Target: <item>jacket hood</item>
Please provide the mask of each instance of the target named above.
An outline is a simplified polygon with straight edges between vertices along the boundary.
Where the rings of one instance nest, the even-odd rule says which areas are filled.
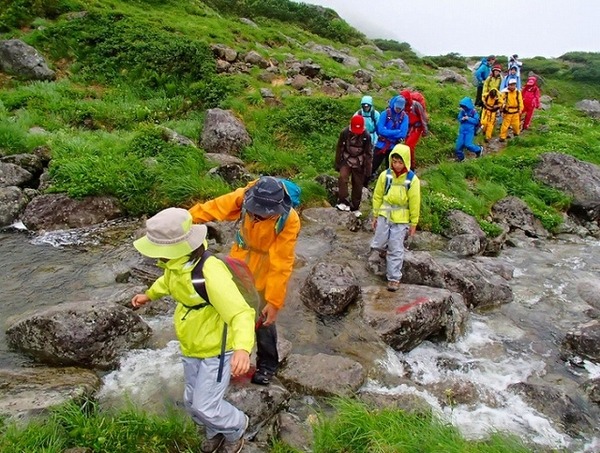
[[[399,95],[397,95],[390,99],[388,106],[389,105],[390,110],[394,111],[394,106],[397,102],[403,105],[401,107],[403,110],[406,104],[406,101],[403,96]]]
[[[404,163],[407,170],[411,168],[410,149],[407,145],[403,144],[399,144],[394,147],[390,153],[388,165],[390,169],[392,165],[392,157],[397,156],[401,157]]]
[[[366,95],[362,97],[361,101],[361,105],[364,104],[369,104],[372,108],[373,104],[373,100],[372,96],[370,96]]]
[[[534,87],[537,83],[537,78],[534,76],[532,76],[527,79],[527,85],[534,85]]]
[[[469,97],[465,97],[459,102],[459,106],[468,108],[470,110],[474,109],[474,105],[472,100]]]

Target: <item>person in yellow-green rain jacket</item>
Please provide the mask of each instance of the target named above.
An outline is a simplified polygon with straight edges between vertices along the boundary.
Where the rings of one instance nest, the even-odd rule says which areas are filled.
[[[230,256],[245,261],[253,275],[256,287],[265,303],[261,315],[264,320],[256,332],[257,340],[257,359],[256,370],[252,377],[252,382],[261,385],[268,385],[277,371],[279,363],[275,322],[279,311],[284,305],[288,281],[291,275],[295,258],[295,247],[300,228],[300,221],[297,212],[292,207],[292,200],[280,179],[269,176],[264,176],[247,186],[203,203],[196,204],[189,210],[196,224],[215,220],[222,221],[239,221],[236,239],[230,251]]]
[[[400,282],[404,257],[404,241],[407,235],[411,236],[415,234],[417,225],[419,220],[421,199],[420,194],[420,182],[417,176],[410,170],[410,149],[407,145],[399,144],[394,147],[389,156],[389,168],[380,174],[377,180],[373,195],[373,226],[375,232],[371,245],[372,253],[386,254],[386,275],[388,282],[387,290],[392,291],[398,291]]]
[[[248,416],[224,399],[231,375],[238,376],[248,372],[250,363],[250,353],[254,345],[255,312],[244,299],[224,262],[213,256],[208,256],[203,265],[203,272],[206,292],[210,301],[204,300],[196,290],[192,281],[192,271],[199,262],[206,249],[207,226],[203,225],[193,225],[192,217],[187,210],[179,208],[167,208],[146,221],[146,235],[134,242],[134,246],[142,255],[159,259],[159,266],[165,271],[145,293],[135,295],[132,300],[133,307],[138,308],[151,301],[169,295],[177,302],[174,317],[175,329],[183,356],[184,378],[184,405],[195,423],[205,427],[206,438],[201,445],[201,452],[239,452],[243,446],[243,436],[248,425]],[[223,338],[228,330],[224,345]]]

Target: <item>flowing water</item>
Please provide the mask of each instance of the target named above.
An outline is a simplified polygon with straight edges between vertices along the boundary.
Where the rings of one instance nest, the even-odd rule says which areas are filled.
[[[600,376],[600,365],[585,361],[575,366],[561,358],[559,347],[565,332],[590,319],[585,312],[591,308],[579,297],[579,290],[590,281],[597,281],[600,274],[600,242],[593,240],[563,240],[535,243],[503,251],[502,257],[515,267],[515,276],[511,283],[515,297],[513,302],[481,314],[472,314],[468,333],[456,344],[435,344],[426,342],[407,354],[379,350],[380,364],[391,375],[410,376],[410,381],[396,386],[372,379],[366,383],[365,389],[380,393],[395,394],[415,393],[425,398],[439,415],[456,426],[469,438],[479,438],[496,429],[510,432],[544,446],[583,452],[600,452],[600,439],[592,436],[573,439],[519,396],[507,390],[510,384],[522,382],[545,384],[569,392],[587,379]],[[131,246],[132,225],[118,226],[108,241],[105,236],[82,231],[57,233],[35,236],[22,232],[0,232],[0,315],[3,319],[28,310],[62,302],[97,298],[115,291],[115,275],[127,270],[139,260]],[[125,395],[134,402],[150,407],[181,399],[182,375],[178,346],[172,334],[170,316],[146,319],[161,340],[154,342],[155,348],[129,352],[122,360],[120,369],[105,376],[100,398],[107,405],[118,402]],[[337,336],[341,322],[319,318],[317,323],[294,295],[308,270],[308,265],[295,270],[287,305],[280,318],[280,330],[292,341],[295,353],[340,350],[340,344],[362,334],[356,331]],[[453,383],[466,383],[480,396],[471,402],[453,402],[452,391],[448,395],[448,404],[442,404],[428,389],[437,386],[453,388]],[[301,238],[298,249],[307,265],[330,252],[333,240]],[[27,359],[7,349],[3,331],[0,335],[0,366],[15,368],[28,364]],[[353,331],[351,322],[343,328]],[[362,354],[376,353],[374,349]]]

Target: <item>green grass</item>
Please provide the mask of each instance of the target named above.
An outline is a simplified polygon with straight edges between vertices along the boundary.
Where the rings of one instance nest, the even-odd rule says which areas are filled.
[[[70,403],[52,410],[48,416],[32,420],[26,425],[0,424],[0,450],[4,453],[61,453],[68,448],[88,448],[97,453],[197,452],[202,438],[190,417],[181,410],[171,409],[164,415],[149,414],[131,406],[117,411],[101,410],[95,403],[88,401],[80,404]],[[407,413],[403,411],[390,409],[375,409],[355,400],[341,399],[333,401],[334,410],[322,414],[315,423],[313,451],[317,453],[417,453],[437,452],[476,453],[523,453],[531,451],[518,440],[507,435],[491,432],[489,439],[478,441],[466,441],[455,428],[442,422],[429,413]],[[274,441],[270,450],[274,453],[293,453],[299,451],[280,441]]]

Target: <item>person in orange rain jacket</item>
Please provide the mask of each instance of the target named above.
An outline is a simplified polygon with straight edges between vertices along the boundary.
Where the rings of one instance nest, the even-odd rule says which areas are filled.
[[[270,176],[264,176],[244,187],[206,202],[197,204],[189,209],[195,223],[202,223],[215,220],[222,221],[238,221],[238,229],[235,242],[230,251],[230,256],[243,260],[247,263],[254,277],[256,288],[264,299],[265,305],[261,313],[264,320],[257,330],[257,368],[252,377],[252,383],[267,386],[278,369],[279,359],[277,348],[277,335],[275,323],[279,311],[284,305],[288,281],[291,275],[295,258],[295,248],[300,228],[300,220],[296,210],[292,208],[292,200],[281,180]]]
[[[522,91],[522,95],[525,114],[523,124],[523,130],[527,130],[530,126],[531,121],[533,117],[534,110],[540,108],[540,91],[537,85],[537,78],[533,76],[528,78],[525,86]]]
[[[483,106],[481,118],[481,124],[484,134],[484,140],[487,144],[492,136],[496,122],[497,113],[501,107],[502,102],[497,88],[493,88],[483,96]]]

